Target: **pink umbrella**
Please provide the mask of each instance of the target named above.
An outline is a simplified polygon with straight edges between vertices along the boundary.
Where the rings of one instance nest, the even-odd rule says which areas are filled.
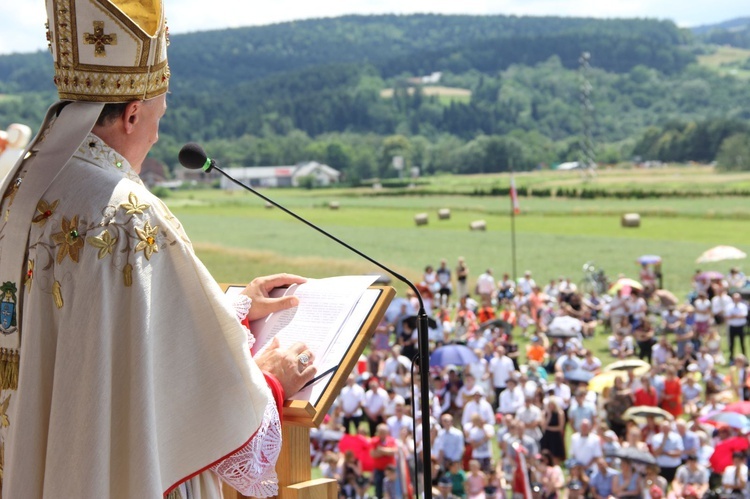
[[[750,416],[750,401],[740,401],[738,402],[731,403],[724,407],[723,412],[729,412],[741,414],[746,416]]]

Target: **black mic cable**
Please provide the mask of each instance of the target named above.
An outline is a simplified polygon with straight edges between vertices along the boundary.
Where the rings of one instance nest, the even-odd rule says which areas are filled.
[[[202,170],[207,173],[214,169],[234,183],[257,196],[358,255],[373,264],[389,273],[408,286],[415,294],[419,302],[418,321],[418,354],[420,373],[420,406],[422,418],[422,432],[424,495],[424,499],[432,499],[432,475],[430,429],[429,365],[429,359],[428,318],[420,292],[411,281],[316,225],[279,204],[253,188],[234,178],[217,166],[215,161],[209,157],[203,148],[197,143],[191,142],[184,145],[178,155],[179,162],[186,168],[193,170]],[[418,493],[418,472],[415,465],[415,497],[420,497]],[[414,431],[415,463],[418,455],[417,451],[416,427]],[[416,425],[416,409],[413,415],[413,419]]]

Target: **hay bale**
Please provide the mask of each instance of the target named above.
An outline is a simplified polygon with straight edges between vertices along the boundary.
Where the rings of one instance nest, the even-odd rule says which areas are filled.
[[[440,220],[446,220],[450,219],[451,214],[450,209],[444,208],[443,209],[439,209],[438,214],[439,221]]]
[[[628,213],[622,215],[621,220],[621,227],[639,227],[641,222],[639,213]]]
[[[268,202],[265,203],[265,207],[266,209],[270,209],[274,208],[274,205],[272,203]]]
[[[414,216],[414,220],[417,226],[426,225],[427,225],[428,221],[428,214],[426,213],[421,213]]]
[[[338,210],[340,206],[338,201],[332,201],[330,202],[329,203],[329,208],[332,210]]]
[[[475,220],[477,221],[472,221],[470,224],[470,230],[473,231],[485,231],[486,229],[486,224],[485,220]]]

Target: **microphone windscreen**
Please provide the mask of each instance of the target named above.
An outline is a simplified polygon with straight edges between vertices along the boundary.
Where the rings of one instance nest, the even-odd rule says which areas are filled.
[[[178,157],[180,163],[185,167],[189,169],[203,169],[207,161],[209,161],[205,151],[198,143],[191,142],[184,145],[180,151]]]

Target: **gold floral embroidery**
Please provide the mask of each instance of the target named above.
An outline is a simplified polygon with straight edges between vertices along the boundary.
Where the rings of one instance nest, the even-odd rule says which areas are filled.
[[[128,197],[128,203],[122,203],[121,207],[126,210],[126,215],[137,214],[143,214],[143,211],[149,209],[150,205],[145,203],[143,204],[139,204],[137,197],[134,193],[131,192]]]
[[[34,269],[34,260],[30,259],[29,259],[27,263],[27,270],[25,279],[24,283],[28,292],[30,289],[33,277]]]
[[[101,259],[108,255],[113,253],[117,241],[117,237],[113,237],[109,231],[106,230],[96,237],[89,237],[85,240],[92,246],[99,249],[98,254],[98,258]]]
[[[33,218],[32,222],[41,226],[45,225],[48,218],[52,216],[59,203],[59,200],[55,200],[52,204],[50,204],[44,200],[40,200],[36,207],[37,215]]]
[[[61,285],[59,281],[55,281],[53,285],[53,291],[52,291],[54,302],[58,309],[62,308],[64,304],[61,291]]]
[[[123,273],[124,284],[127,288],[128,287],[132,286],[132,265],[128,263],[124,266]]]
[[[52,236],[53,241],[60,246],[58,251],[56,260],[58,264],[62,263],[66,255],[70,257],[73,261],[77,263],[79,258],[79,252],[84,244],[84,239],[78,231],[78,216],[76,215],[69,222],[67,218],[63,217],[61,223],[61,231]]]
[[[12,394],[9,394],[0,406],[0,427],[6,428],[10,426],[10,422],[7,415],[7,411],[9,406],[10,400]]]
[[[150,260],[151,255],[155,252],[158,252],[158,246],[156,243],[156,238],[158,231],[158,226],[152,227],[149,221],[146,221],[144,225],[143,229],[135,228],[137,234],[140,239],[135,248],[135,252],[143,250],[147,260]]]

